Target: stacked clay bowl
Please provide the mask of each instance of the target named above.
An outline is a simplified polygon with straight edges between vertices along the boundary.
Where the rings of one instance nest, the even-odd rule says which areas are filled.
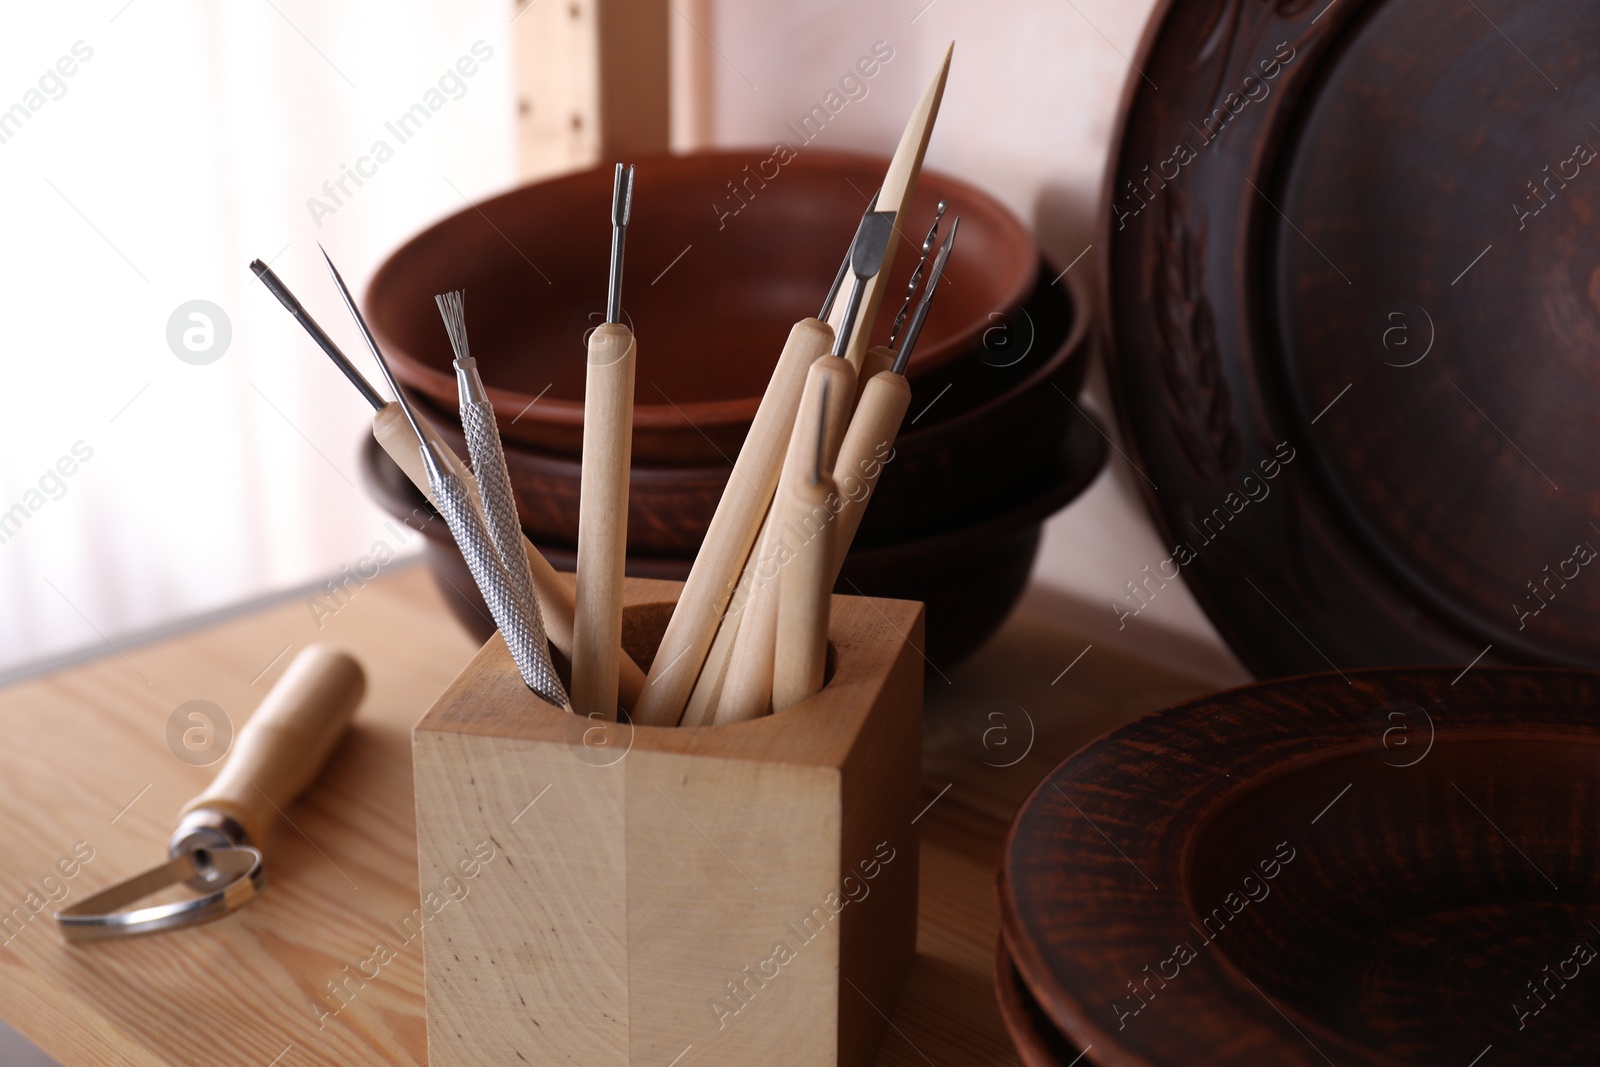
[[[1213,695],[1147,716],[1088,745],[1052,772],[1019,811],[1001,856],[1000,886],[1002,941],[996,977],[1001,1010],[1026,1065],[1082,1063],[1110,1067],[1184,1067],[1188,1064],[1377,1067],[1411,1064],[1593,1064],[1600,1060],[1600,851],[1594,839],[1600,800],[1600,673],[1453,666],[1354,671],[1288,679]]]
[[[945,667],[974,649],[1002,622],[1027,582],[1044,520],[1084,489],[1104,463],[1104,440],[1073,403],[1086,369],[1089,345],[1084,295],[1041,257],[1021,222],[985,193],[952,178],[924,171],[912,206],[897,222],[899,246],[872,341],[885,341],[939,200],[948,202],[943,233],[961,215],[959,239],[907,373],[913,403],[837,588],[842,592],[921,600],[928,604],[928,657]],[[864,156],[805,152],[763,184],[748,177],[768,155],[731,151],[641,160],[638,166],[621,303],[639,344],[628,524],[629,574],[682,579],[687,574],[788,331],[797,319],[816,314],[887,160]],[[526,186],[445,219],[403,245],[381,266],[366,296],[368,316],[404,387],[463,455],[450,350],[432,295],[464,287],[471,347],[495,407],[525,531],[559,570],[574,566],[580,482],[585,333],[602,319],[607,271],[611,170],[601,168]],[[486,634],[488,614],[467,599],[475,587],[441,524],[429,524],[429,561],[467,626]],[[363,463],[369,488],[384,507],[402,517],[427,504],[371,441]],[[746,200],[734,200],[727,184],[735,179]]]

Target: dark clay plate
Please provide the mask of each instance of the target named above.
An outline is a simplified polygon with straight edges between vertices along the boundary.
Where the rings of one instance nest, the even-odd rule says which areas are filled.
[[[1594,1064],[1600,1052],[1600,849],[1593,834],[1600,808],[1600,674],[1484,667],[1469,670],[1384,669],[1283,680],[1212,696],[1146,717],[1084,748],[1051,773],[1020,810],[1001,856],[1002,931],[1016,968],[1049,1020],[1094,1063],[1119,1067],[1273,1064],[1277,1067],[1437,1064],[1484,1066]]]
[[[1131,76],[1100,238],[1114,385],[1146,493],[1172,558],[1151,561],[1152,574],[1182,574],[1241,659],[1260,676],[1405,663],[1508,663],[1600,667],[1600,577],[1591,576],[1600,534],[1600,244],[1594,239],[1600,214],[1600,16],[1577,0],[1168,0],[1154,18]]]

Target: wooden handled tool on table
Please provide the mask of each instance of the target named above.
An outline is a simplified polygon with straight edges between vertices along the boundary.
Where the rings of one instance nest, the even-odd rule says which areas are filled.
[[[224,916],[252,899],[265,886],[265,867],[260,848],[278,817],[314,780],[345,731],[364,692],[365,680],[361,667],[351,656],[323,644],[304,648],[237,735],[224,764],[211,784],[183,808],[180,823],[169,841],[169,862],[90,896],[54,915],[66,940],[74,942],[125,937],[197,924]],[[183,882],[202,894],[179,902],[123,911],[130,905]]]
[[[399,401],[385,401],[300,304],[286,285],[259,259],[250,266],[270,292],[287,308],[374,409],[373,432],[376,441],[437,510],[440,504],[432,490],[423,457],[423,442],[450,473],[462,482],[470,498],[478,494],[475,479],[426,418],[415,412],[415,429]],[[523,536],[522,545],[528,558],[535,595],[539,604],[549,643],[571,659],[574,594],[536,547]],[[625,707],[634,707],[644,686],[644,674],[626,653],[620,654],[620,697]]]
[[[588,342],[577,558],[577,597],[572,658],[573,704],[578,713],[612,722],[617,718],[618,678],[626,553],[626,536],[637,343],[631,330],[621,320],[620,298],[625,236],[631,210],[634,169],[616,165],[612,211],[612,251],[606,322],[592,332]]]

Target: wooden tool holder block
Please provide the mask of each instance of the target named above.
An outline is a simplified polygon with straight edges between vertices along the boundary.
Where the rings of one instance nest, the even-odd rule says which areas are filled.
[[[781,714],[736,724],[698,728],[652,728],[594,721],[552,708],[526,690],[499,635],[492,638],[416,726],[413,735],[430,1064],[516,1063],[630,1067],[871,1064],[911,965],[915,950],[918,851],[914,825],[920,780],[923,610],[920,603],[833,597],[829,680],[821,693]],[[680,588],[679,583],[628,580],[623,644],[639,663],[648,663]]]

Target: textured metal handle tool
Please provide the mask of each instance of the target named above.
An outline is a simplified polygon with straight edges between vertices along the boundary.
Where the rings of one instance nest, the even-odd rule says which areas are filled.
[[[494,412],[470,350],[465,320],[463,291],[452,291],[435,296],[454,352],[459,399],[459,410],[488,537],[502,564],[512,596],[521,607],[528,622],[527,635],[536,647],[513,651],[519,663],[549,657],[543,614],[535,591],[534,578]],[[507,633],[508,646],[513,636]]]
[[[474,401],[461,404],[460,413],[474,473],[478,483],[489,538],[507,571],[512,593],[525,604],[541,638],[544,634],[542,613],[535,595],[532,574],[502,445],[491,406],[487,402]]]
[[[430,478],[438,505],[527,686],[553,706],[566,708],[570,701],[549,657],[548,646],[541,619],[530,615],[514,591],[506,569],[492,543],[483,516],[474,507],[465,485],[451,471],[430,469]]]

